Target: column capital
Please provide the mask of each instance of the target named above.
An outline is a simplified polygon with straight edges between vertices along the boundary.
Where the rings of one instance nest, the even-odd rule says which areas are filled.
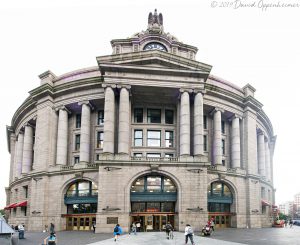
[[[206,89],[196,88],[195,88],[191,90],[194,92],[192,93],[196,94],[201,93],[203,95],[207,93]]]
[[[117,87],[116,84],[103,83],[102,86],[104,88],[105,88],[109,87],[113,89]]]
[[[241,116],[243,115],[235,114],[229,118],[228,117],[228,121],[232,121],[234,119],[239,118],[237,119],[242,120],[243,117]]]
[[[34,128],[34,126],[28,122],[24,123],[24,124],[25,125],[21,126],[25,128],[26,126],[29,127]]]
[[[224,113],[225,110],[219,107],[215,107],[210,113],[212,115],[217,112],[220,111],[222,113]]]
[[[265,134],[263,130],[257,127],[257,135],[261,135],[265,136]]]
[[[131,85],[125,84],[119,84],[115,86],[119,89],[120,89],[124,88],[128,90],[132,89],[131,88]]]
[[[181,93],[188,92],[189,93],[193,93],[193,89],[185,88],[180,88],[179,91]]]
[[[82,101],[78,102],[78,105],[88,105],[91,109],[92,111],[94,108],[90,102],[91,101],[85,100],[87,101]]]
[[[73,113],[67,108],[63,105],[61,106],[59,106],[55,108],[55,110],[56,112],[60,110],[64,110],[65,111],[69,114]]]

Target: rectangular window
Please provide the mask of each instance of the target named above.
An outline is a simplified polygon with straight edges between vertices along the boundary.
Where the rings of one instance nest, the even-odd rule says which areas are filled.
[[[148,130],[147,133],[147,146],[158,147],[162,146],[161,145],[161,132],[159,131],[152,131]]]
[[[261,198],[264,199],[266,198],[265,188],[263,187],[261,187]]]
[[[150,123],[161,123],[161,110],[159,109],[148,109],[147,112],[147,122]]]
[[[222,139],[222,154],[225,155],[225,139]]]
[[[134,111],[134,122],[137,123],[143,123],[143,108],[135,108]]]
[[[27,207],[25,206],[26,207],[21,207],[21,212],[25,215],[23,216],[27,216]]]
[[[174,156],[174,154],[172,153],[165,153],[165,158],[173,158]]]
[[[76,134],[78,135],[75,135],[75,150],[79,150],[80,148],[80,134]]]
[[[104,125],[104,110],[99,110],[98,113],[97,121],[97,125]]]
[[[76,114],[76,128],[81,128],[81,114]]]
[[[143,131],[141,130],[135,130],[134,133],[134,146],[143,146]]]
[[[222,166],[225,166],[225,160],[222,160]]]
[[[205,151],[209,150],[207,148],[208,144],[207,139],[207,135],[204,135],[203,138],[203,150]]]
[[[165,123],[168,124],[173,124],[174,122],[174,114],[173,110],[165,110]]]
[[[143,154],[141,153],[134,153],[134,155],[133,153],[134,157],[139,158],[143,157]]]
[[[203,125],[204,129],[207,129],[207,117],[205,114],[203,117]]]
[[[80,160],[79,156],[75,156],[74,159],[74,164],[76,164],[80,162]]]
[[[147,158],[160,158],[161,156],[161,154],[159,153],[147,153]]]
[[[97,148],[103,149],[103,135],[104,135],[103,131],[98,131],[97,134]]]
[[[27,198],[28,198],[28,186],[23,186],[24,193],[24,197]]]
[[[146,207],[145,202],[132,202],[132,207],[131,211],[134,212],[144,212],[146,211]]]
[[[147,179],[147,191],[150,192],[161,192],[161,177],[148,176]]]
[[[221,130],[222,134],[225,134],[225,121],[222,121],[221,124]]]
[[[165,134],[165,147],[174,147],[174,143],[173,145],[174,142],[173,131],[166,131]]]

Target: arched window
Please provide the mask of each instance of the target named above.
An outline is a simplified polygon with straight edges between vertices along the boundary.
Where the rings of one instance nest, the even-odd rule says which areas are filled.
[[[90,181],[84,180],[78,180],[80,181],[73,182],[69,187],[66,192],[65,196],[64,201],[67,206],[67,212],[68,214],[85,213],[96,213],[97,211],[98,189],[97,185],[94,183]]]
[[[90,181],[82,180],[75,182],[72,184],[70,186],[67,191],[66,196],[69,197],[76,197],[93,196],[97,196],[98,194],[98,188],[96,184]]]
[[[208,211],[211,212],[230,212],[230,205],[232,204],[233,200],[233,196],[229,188],[225,183],[217,181],[210,184],[208,188]]]
[[[164,192],[168,193],[172,193],[177,192],[177,189],[175,185],[172,181],[172,180],[166,177],[162,176],[145,176],[140,178],[139,178],[135,181],[131,187],[131,192],[137,192],[158,193]]]

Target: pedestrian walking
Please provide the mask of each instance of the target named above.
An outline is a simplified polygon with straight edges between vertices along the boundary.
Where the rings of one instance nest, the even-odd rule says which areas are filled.
[[[215,223],[214,224],[214,220],[213,216],[210,220],[210,226],[212,230],[213,231],[214,231],[214,227]]]
[[[50,223],[50,230],[49,231],[51,235],[51,233],[55,234],[55,225],[52,223]]]
[[[114,241],[116,242],[119,237],[122,233],[122,229],[118,223],[114,228],[113,232],[114,236]]]
[[[96,226],[96,222],[94,220],[92,224],[93,232],[95,233]]]
[[[186,224],[185,231],[185,244],[188,244],[188,239],[190,239],[192,245],[195,245],[193,238],[194,234],[192,227],[188,224]]]
[[[291,218],[289,221],[290,228],[292,228],[293,224],[293,220]]]
[[[135,222],[133,222],[131,228],[131,232],[135,233],[134,234],[134,235],[138,234],[136,233],[137,229]]]
[[[18,227],[19,235],[19,239],[24,239],[25,229],[23,225],[24,224],[19,224]]]
[[[141,223],[138,221],[137,223],[136,221],[136,226],[137,232],[140,232]]]
[[[167,239],[170,239],[170,233],[173,229],[172,224],[171,226],[170,222],[167,222],[165,229],[166,227],[166,233]]]

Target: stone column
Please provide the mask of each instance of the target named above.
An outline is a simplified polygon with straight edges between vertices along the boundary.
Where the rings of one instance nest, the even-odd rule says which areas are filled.
[[[119,127],[118,132],[119,130],[118,145],[118,153],[129,154],[129,131],[130,133],[129,120],[130,118],[129,111],[130,106],[129,101],[129,92],[127,88],[123,87],[122,87],[120,92],[119,111]]]
[[[233,168],[239,168],[241,167],[240,154],[241,147],[240,146],[240,118],[236,116],[234,116],[234,117],[232,120],[232,124],[231,137],[232,141],[231,150],[231,157],[232,161],[231,166]]]
[[[84,101],[86,102],[80,102],[79,105],[82,105],[81,120],[80,140],[80,162],[89,162],[90,160],[90,124],[91,118],[90,120],[91,114],[91,107],[88,101]]]
[[[58,124],[57,138],[56,153],[56,165],[66,165],[67,163],[67,159],[68,139],[68,110],[64,107],[63,107],[59,109]]]
[[[17,145],[16,162],[16,173],[15,177],[20,177],[22,172],[22,166],[23,150],[24,140],[24,136],[23,132],[19,132],[18,136]]]
[[[216,165],[222,165],[222,146],[221,127],[221,109],[217,108],[216,107],[213,113],[213,126],[214,124],[213,133],[213,152],[212,150],[213,156],[213,164]]]
[[[194,101],[194,155],[203,155],[203,98],[202,93],[198,92],[195,96]]]
[[[22,173],[26,173],[25,174],[30,172],[32,168],[33,156],[33,130],[32,126],[28,125],[25,126],[23,149],[22,164]]]
[[[10,183],[14,180],[15,170],[15,166],[16,150],[16,138],[15,134],[11,132],[10,135],[10,170],[9,183]]]
[[[183,91],[181,95],[180,112],[180,156],[186,155],[190,156],[190,101],[189,94],[187,91]]]
[[[115,95],[112,87],[108,86],[105,89],[105,95],[104,116],[104,137],[103,142],[104,140],[103,151],[105,153],[109,153],[114,154],[114,144],[115,116]]]
[[[261,131],[258,135],[258,166],[259,174],[264,177],[266,176],[265,152],[265,144],[264,135]]]
[[[266,179],[269,181],[271,181],[271,168],[270,153],[269,143],[267,140],[265,143],[265,155],[266,171]]]

